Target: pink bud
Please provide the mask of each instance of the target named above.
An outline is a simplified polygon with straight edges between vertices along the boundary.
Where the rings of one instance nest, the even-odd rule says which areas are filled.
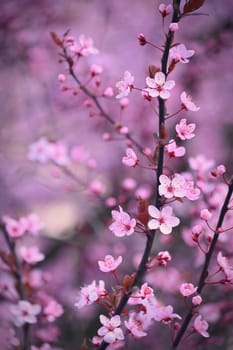
[[[212,215],[208,209],[202,209],[200,215],[201,219],[207,221],[212,217]]]
[[[172,22],[171,24],[170,22],[169,28],[172,32],[176,32],[179,28],[179,27],[178,23],[174,22]]]

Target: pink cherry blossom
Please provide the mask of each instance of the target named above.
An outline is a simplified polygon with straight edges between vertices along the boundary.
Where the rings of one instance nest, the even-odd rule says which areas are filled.
[[[24,217],[20,218],[20,222],[24,225],[27,231],[35,235],[37,235],[42,228],[43,230],[44,225],[43,224],[40,220],[37,214],[32,213],[26,217]]]
[[[170,5],[167,5],[163,3],[162,2],[159,6],[159,12],[161,13],[162,17],[166,17],[167,15],[171,13],[172,9],[172,5],[168,4]]]
[[[54,322],[56,318],[60,317],[63,313],[64,311],[62,305],[57,302],[54,300],[50,300],[46,306],[45,307],[43,311],[45,315],[48,322]]]
[[[200,215],[201,219],[207,221],[212,217],[212,213],[207,209],[202,209]]]
[[[6,230],[10,237],[14,238],[21,237],[23,236],[26,231],[26,228],[25,223],[24,223],[21,221],[20,220],[18,221],[8,216],[4,216],[3,218],[3,222],[4,222],[6,226]]]
[[[159,188],[159,194],[165,196],[165,198],[173,198],[171,197],[183,198],[185,195],[185,186],[186,182],[183,176],[176,173],[172,179],[165,175],[160,175],[159,179],[160,183]]]
[[[233,279],[233,266],[230,265],[228,259],[222,255],[222,252],[219,252],[217,256],[217,262],[221,270],[225,275],[228,281],[232,281]]]
[[[139,313],[131,312],[129,315],[128,321],[126,321],[124,322],[126,327],[133,337],[137,339],[141,338],[146,336],[148,334],[144,331],[150,326],[151,321],[147,314],[143,313],[145,312],[140,311]]]
[[[98,49],[97,49],[93,46],[93,42],[92,38],[86,37],[85,35],[81,34],[79,37],[79,42],[77,43],[73,38],[70,41],[69,49],[77,55],[80,56],[88,56],[92,54],[97,54],[99,53]]]
[[[179,24],[176,22],[172,22],[171,24],[170,22],[169,28],[172,32],[176,32],[179,28]]]
[[[195,331],[202,335],[202,336],[207,338],[209,337],[209,333],[207,332],[208,326],[208,325],[207,321],[204,320],[201,315],[200,315],[196,317],[194,321],[194,327]]]
[[[46,138],[45,137],[41,137],[39,140],[29,146],[29,148],[27,156],[29,160],[33,161],[37,161],[41,163],[46,163],[50,158],[50,144]]]
[[[148,227],[152,230],[157,229],[159,228],[162,233],[165,234],[169,234],[172,232],[172,228],[178,225],[179,225],[180,221],[178,218],[172,215],[173,210],[171,206],[166,206],[161,209],[161,211],[156,208],[155,206],[151,205],[148,208],[149,215],[153,218],[148,223]]]
[[[132,89],[134,81],[134,78],[129,71],[125,71],[124,74],[123,80],[120,81],[116,83],[116,87],[119,91],[119,94],[115,97],[119,99],[120,99],[129,95],[129,94]]]
[[[169,252],[167,251],[162,251],[158,253],[156,259],[157,257],[157,260],[160,266],[166,266],[169,261],[171,261],[171,256]]]
[[[116,270],[118,266],[122,263],[122,256],[117,257],[119,258],[114,259],[114,257],[110,255],[106,255],[104,259],[104,261],[98,261],[98,263],[99,267],[102,272],[112,272]]]
[[[169,54],[171,59],[177,63],[179,62],[184,63],[188,63],[189,61],[188,57],[189,58],[193,56],[195,52],[194,50],[187,50],[184,44],[181,44],[174,46],[170,49]]]
[[[122,340],[124,339],[124,335],[122,329],[120,328],[121,322],[120,316],[118,315],[116,315],[110,318],[105,317],[107,316],[101,315],[100,316],[100,321],[103,326],[97,330],[99,331],[97,332],[99,336],[103,337],[103,340],[108,343],[112,343],[116,341],[117,340]]]
[[[189,179],[186,179],[185,188],[185,196],[190,200],[197,200],[199,197],[201,192],[200,189],[194,186],[194,181]]]
[[[40,252],[37,246],[31,246],[25,247],[27,246],[21,246],[19,249],[19,254],[22,258],[23,260],[29,264],[33,264],[32,265],[44,260],[45,256],[44,254]]]
[[[64,166],[69,164],[70,160],[68,155],[68,151],[66,145],[65,145],[60,142],[56,142],[58,143],[51,143],[49,149],[49,151],[50,159],[56,163],[57,165]]]
[[[91,284],[81,288],[81,290],[78,295],[77,300],[77,301],[75,304],[75,306],[79,309],[83,308],[84,306],[93,304],[95,302],[101,297],[105,295],[106,295],[105,283],[101,279],[98,284],[97,286],[95,279]]]
[[[90,71],[92,75],[100,75],[103,71],[103,67],[99,65],[95,64],[92,64],[90,68]]]
[[[207,159],[204,155],[200,154],[195,157],[191,157],[188,159],[190,168],[199,172],[204,172],[208,170],[214,166],[214,161],[212,160]]]
[[[127,148],[126,151],[126,157],[125,155],[122,159],[122,163],[127,166],[131,167],[135,167],[137,165],[138,161],[137,155],[136,154],[132,148]]]
[[[166,306],[160,306],[156,308],[156,310],[154,318],[157,321],[159,321],[166,324],[170,323],[174,318],[176,318],[181,319],[181,318],[178,314],[174,313],[173,312],[173,307],[170,305]]]
[[[197,287],[193,287],[195,286],[191,283],[183,283],[180,287],[180,293],[185,297],[187,297],[195,293],[197,289]]]
[[[149,77],[146,78],[146,83],[148,87],[144,90],[147,91],[150,97],[159,97],[163,99],[167,99],[170,97],[170,93],[169,90],[171,90],[175,85],[175,81],[173,80],[166,81],[165,73],[160,72],[155,73],[155,74],[153,79]]]
[[[13,316],[14,316],[14,320],[13,320],[16,326],[21,327],[23,324],[28,323],[33,324],[37,322],[37,318],[36,317],[41,311],[41,306],[37,304],[32,304],[29,302],[25,300],[20,300],[18,304],[10,306],[10,311]]]
[[[199,306],[202,302],[202,297],[199,295],[195,295],[197,296],[192,297],[192,304],[195,306]]]
[[[191,96],[189,95],[184,91],[181,94],[180,99],[181,97],[181,102],[182,108],[188,111],[192,111],[195,112],[199,110],[200,108],[201,107],[197,107],[195,103],[193,101]]]
[[[191,139],[196,135],[192,132],[195,130],[196,126],[196,124],[194,123],[187,124],[187,120],[184,118],[180,120],[179,124],[176,124],[176,128],[177,136],[182,140],[189,140]]]
[[[165,146],[165,150],[166,150],[169,156],[169,157],[174,158],[180,157],[184,156],[186,152],[185,148],[181,146],[182,147],[177,146],[175,141],[173,139],[171,140],[170,140],[168,144]]]
[[[152,288],[148,286],[148,283],[144,283],[139,290],[135,291],[132,295],[129,300],[129,304],[132,305],[138,305],[143,304],[144,305],[145,300],[148,299],[155,298],[153,289]]]
[[[109,227],[110,231],[111,231],[118,237],[128,236],[134,233],[134,231],[136,224],[136,220],[133,218],[132,220],[128,213],[124,212],[122,208],[119,205],[119,211],[113,210],[112,212],[112,216],[114,221]]]

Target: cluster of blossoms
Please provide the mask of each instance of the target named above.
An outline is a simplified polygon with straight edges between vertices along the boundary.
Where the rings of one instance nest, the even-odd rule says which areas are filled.
[[[51,278],[50,274],[38,268],[37,263],[41,262],[45,259],[45,255],[40,250],[38,246],[40,235],[40,231],[45,227],[38,217],[35,213],[21,217],[17,220],[9,216],[3,216],[1,229],[4,233],[9,246],[11,258],[7,258],[2,254],[2,262],[1,269],[3,270],[0,285],[0,295],[9,301],[9,315],[6,326],[12,333],[12,338],[8,343],[16,346],[20,344],[19,335],[19,330],[26,325],[36,324],[37,333],[33,335],[33,339],[38,343],[42,343],[40,349],[45,349],[52,350],[54,349],[50,343],[55,343],[58,339],[58,331],[52,336],[53,332],[51,328],[57,327],[51,324],[56,321],[64,312],[62,305],[54,299],[54,297],[47,292],[43,290]],[[17,279],[17,283],[12,282],[15,276]],[[32,238],[37,241],[31,245]],[[33,349],[38,349],[35,345]]]

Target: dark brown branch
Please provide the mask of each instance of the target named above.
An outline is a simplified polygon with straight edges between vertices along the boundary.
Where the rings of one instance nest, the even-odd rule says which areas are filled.
[[[230,181],[227,194],[223,205],[221,209],[218,221],[216,227],[214,236],[210,246],[210,248],[207,254],[206,253],[205,261],[200,277],[198,285],[197,293],[200,294],[202,291],[205,285],[205,280],[208,272],[208,268],[219,236],[218,229],[221,228],[224,220],[224,218],[228,210],[228,206],[233,192],[233,176],[231,180],[232,181]],[[173,349],[176,349],[180,342],[193,316],[193,307],[191,307],[185,318],[183,323],[173,343]]]

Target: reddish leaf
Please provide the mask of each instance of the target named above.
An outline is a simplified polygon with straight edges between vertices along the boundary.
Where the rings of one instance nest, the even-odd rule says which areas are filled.
[[[204,4],[205,0],[190,0],[184,5],[183,11],[184,15],[186,13],[188,13],[192,12],[198,9]]]
[[[63,43],[59,38],[55,32],[50,32],[51,37],[54,42],[57,46],[63,47]]]
[[[155,74],[161,70],[157,67],[153,65],[149,65],[149,74],[150,78],[154,78]]]

